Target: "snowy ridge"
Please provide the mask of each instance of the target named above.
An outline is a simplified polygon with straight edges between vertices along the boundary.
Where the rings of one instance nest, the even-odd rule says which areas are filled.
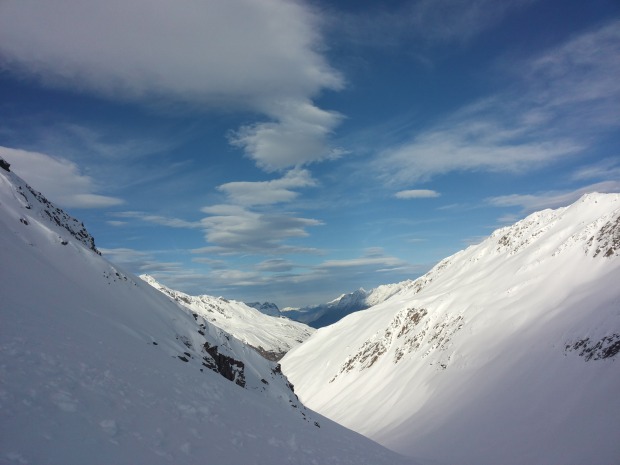
[[[288,353],[281,362],[285,374],[291,379],[301,400],[309,407],[400,452],[448,464],[596,463],[613,465],[620,456],[620,402],[617,398],[620,382],[616,365],[620,350],[620,229],[620,194],[588,194],[569,207],[535,213],[512,226],[496,230],[489,238],[440,262],[430,272],[380,304],[348,316],[332,326],[319,329],[306,343]]]
[[[302,407],[278,365],[260,356],[256,351],[141,280],[114,266],[44,213],[37,213],[39,205],[17,193],[23,181],[0,169],[0,317],[0,464],[32,464],[95,465],[147,463],[153,465],[199,464],[236,465],[242,463],[289,464],[404,464],[408,461]]]
[[[86,229],[83,223],[72,217],[61,209],[56,207],[39,192],[33,189],[20,178],[10,171],[9,164],[0,157],[0,165],[3,169],[3,175],[0,179],[0,189],[2,189],[2,195],[15,200],[23,207],[19,219],[22,224],[26,225],[34,219],[43,221],[44,227],[58,234],[58,239],[66,245],[68,235],[72,237],[94,252],[100,254],[95,245],[94,239]]]
[[[141,279],[179,303],[210,323],[252,347],[266,358],[276,361],[292,348],[298,345],[308,338],[313,333],[314,329],[284,317],[274,317],[266,315],[255,309],[243,303],[206,295],[192,296],[169,288],[156,281],[151,275],[140,275]]]

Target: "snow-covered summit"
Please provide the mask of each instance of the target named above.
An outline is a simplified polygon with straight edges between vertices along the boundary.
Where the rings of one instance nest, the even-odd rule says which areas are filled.
[[[171,289],[160,283],[150,275],[140,275],[141,279],[217,327],[223,330],[252,347],[265,357],[271,360],[278,360],[293,347],[305,341],[315,330],[304,324],[282,317],[275,317],[266,315],[242,302],[206,295],[193,296]]]
[[[495,231],[489,238],[438,263],[429,273],[412,282],[390,298],[366,310],[351,314],[332,326],[319,329],[310,339],[282,359],[283,372],[293,381],[300,399],[313,409],[400,452],[444,463],[474,464],[579,463],[615,464],[620,456],[620,403],[617,399],[620,381],[616,365],[620,350],[620,194],[588,194],[569,207],[534,213],[516,224]]]

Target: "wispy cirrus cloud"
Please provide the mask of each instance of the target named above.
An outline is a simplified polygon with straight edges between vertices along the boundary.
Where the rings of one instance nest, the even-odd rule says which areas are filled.
[[[596,143],[596,135],[617,129],[620,124],[620,81],[616,77],[620,71],[620,22],[616,21],[585,33],[561,45],[515,65],[512,72],[517,83],[514,89],[493,95],[459,110],[435,125],[381,151],[372,165],[384,180],[396,185],[427,180],[451,172],[497,172],[522,173],[537,169],[581,153]]]
[[[531,88],[534,95],[541,104],[540,112],[548,111],[555,117],[569,117],[574,124],[585,124],[589,127],[602,125],[604,127],[620,125],[620,83],[617,78],[620,73],[620,20],[615,20],[595,30],[584,33],[551,50],[538,55],[518,71],[524,74],[524,78]],[[573,111],[565,114],[558,113],[569,108]]]
[[[311,100],[324,89],[338,90],[345,84],[342,76],[329,65],[322,54],[321,16],[306,4],[282,0],[212,0],[204,2],[186,2],[180,5],[162,0],[112,0],[87,4],[79,0],[8,0],[0,4],[0,67],[14,75],[31,77],[48,86],[85,92],[116,100],[128,100],[161,107],[166,102],[201,108],[235,108],[265,116],[269,121],[246,125],[233,134],[232,141],[260,166],[270,170],[286,168],[326,158],[333,154],[328,142],[329,133],[340,123],[341,115],[318,108]]]
[[[100,251],[106,258],[115,263],[127,268],[136,274],[147,273],[155,270],[161,273],[174,273],[183,271],[183,265],[179,262],[167,262],[156,259],[156,253],[151,251],[142,251],[129,248],[103,248],[99,247]]]
[[[46,197],[61,206],[72,208],[104,208],[123,204],[124,200],[119,198],[96,193],[99,189],[95,180],[90,176],[84,174],[76,164],[62,157],[55,157],[42,153],[4,147],[0,147],[0,155],[10,163],[13,170],[36,189],[44,192]]]
[[[404,2],[396,8],[378,3],[370,10],[353,13],[336,12],[332,14],[331,26],[333,30],[353,43],[370,46],[392,46],[405,42],[422,47],[430,43],[465,42],[484,31],[498,25],[508,14],[532,3],[536,0],[505,0],[500,2],[491,0],[420,0],[412,2]]]
[[[576,201],[585,194],[594,192],[607,193],[620,192],[620,181],[615,180],[611,181],[605,181],[585,186],[574,190],[541,192],[534,194],[513,194],[493,197],[486,200],[488,203],[494,206],[501,207],[520,207],[522,213],[529,213],[548,208],[556,208],[566,206]]]
[[[612,158],[604,159],[598,162],[590,164],[586,164],[577,169],[572,175],[572,179],[580,181],[585,180],[599,179],[603,180],[608,179],[620,179],[620,157]]]
[[[275,258],[241,266],[204,257],[197,257],[191,261],[197,266],[163,260],[159,257],[164,256],[166,251],[143,251],[127,248],[103,248],[102,252],[106,258],[137,274],[149,273],[166,285],[176,289],[194,294],[220,295],[241,300],[250,301],[258,295],[265,295],[271,301],[280,304],[302,305],[315,304],[330,300],[342,293],[343,289],[356,289],[362,285],[369,288],[387,282],[395,282],[417,276],[430,267],[430,265],[413,265],[388,254],[380,247],[366,249],[362,255],[344,259],[321,261],[315,264],[302,263],[282,258]],[[199,266],[207,264],[210,269],[204,270]],[[377,274],[381,275],[381,282],[376,282]]]
[[[155,215],[144,212],[136,211],[125,211],[123,212],[116,212],[112,213],[112,216],[120,218],[130,219],[134,219],[158,225],[175,228],[192,229],[201,228],[201,222],[193,222],[177,218]]]
[[[281,258],[262,261],[253,266],[242,269],[231,268],[212,273],[207,281],[215,291],[244,298],[250,299],[258,293],[264,295],[268,293],[270,300],[277,303],[287,302],[293,305],[305,305],[328,301],[341,294],[343,289],[353,290],[362,286],[374,287],[383,282],[395,282],[417,276],[430,267],[410,264],[388,254],[381,248],[369,248],[360,256],[346,259],[326,260],[313,265],[299,263]],[[376,282],[377,275],[381,275],[381,282]]]
[[[473,105],[458,112],[440,125],[423,132],[407,142],[384,150],[374,163],[383,180],[391,184],[401,185],[406,183],[427,181],[439,175],[451,172],[466,171],[508,172],[520,173],[544,166],[566,156],[580,152],[584,147],[583,143],[573,140],[568,136],[549,140],[539,136],[540,126],[516,121],[514,116],[506,116],[520,111],[512,104],[496,98]]]
[[[280,258],[266,260],[261,262],[256,265],[256,270],[262,272],[276,272],[280,273],[285,272],[289,272],[296,266],[292,261]]]

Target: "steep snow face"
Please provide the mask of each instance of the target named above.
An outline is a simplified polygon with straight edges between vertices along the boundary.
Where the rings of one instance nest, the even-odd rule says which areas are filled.
[[[206,295],[192,296],[169,288],[156,281],[152,276],[141,274],[140,278],[185,307],[198,316],[202,317],[215,326],[225,331],[246,344],[251,346],[266,358],[276,361],[292,348],[298,345],[308,338],[315,330],[304,324],[296,322],[284,317],[274,317],[266,315],[255,309],[243,303]]]
[[[292,351],[281,361],[284,373],[292,380],[301,399],[307,406],[397,451],[448,464],[596,463],[614,465],[620,456],[620,376],[617,365],[620,343],[620,194],[590,194],[569,207],[535,213],[512,226],[495,231],[487,240],[440,262],[435,268],[389,299],[369,309],[352,314],[330,327],[321,328],[305,343]]]
[[[0,170],[0,437],[0,463],[5,464],[197,464],[211,463],[220,465],[248,463],[283,464],[386,464],[410,462],[302,407],[278,366],[202,317],[177,304],[141,280],[110,264],[92,250],[91,246],[40,211],[49,205],[30,198],[24,182],[5,170]],[[68,224],[74,224],[72,219],[59,212]]]
[[[383,285],[368,291],[362,288],[348,294],[344,294],[333,300],[327,303],[314,306],[310,306],[297,309],[284,309],[283,314],[290,318],[307,324],[315,328],[327,326],[336,322],[348,315],[355,312],[366,309],[382,302],[406,288],[413,282],[409,280],[401,283]]]

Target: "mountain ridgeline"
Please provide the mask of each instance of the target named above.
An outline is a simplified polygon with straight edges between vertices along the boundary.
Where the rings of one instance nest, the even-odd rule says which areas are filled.
[[[497,230],[489,238],[440,262],[427,274],[404,285],[397,294],[366,310],[349,315],[333,325],[319,330],[302,345],[291,350],[281,361],[283,371],[296,386],[296,391],[305,405],[399,452],[443,464],[497,464],[550,463],[573,464],[593,463],[613,465],[620,456],[620,401],[620,375],[617,364],[620,347],[620,194],[588,194],[569,207],[534,213],[514,225]]]

